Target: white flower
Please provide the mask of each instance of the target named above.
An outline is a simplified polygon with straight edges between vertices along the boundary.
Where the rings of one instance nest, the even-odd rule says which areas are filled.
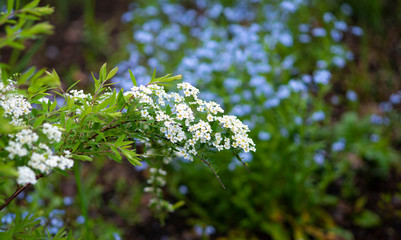
[[[15,133],[16,141],[22,144],[26,144],[30,147],[32,147],[34,143],[38,141],[39,137],[36,133],[29,129],[24,129],[22,130],[16,134]]]
[[[19,185],[34,184],[37,182],[35,173],[33,170],[26,166],[21,166],[23,167],[18,167],[18,172],[19,176],[18,177],[17,182]]]
[[[43,133],[47,136],[49,140],[56,142],[60,142],[61,140],[62,133],[57,126],[54,126],[48,123],[44,123],[43,126]]]
[[[5,150],[9,152],[9,155],[8,155],[10,159],[14,159],[15,156],[23,157],[28,155],[28,152],[26,148],[24,148],[22,143],[12,141],[11,139],[9,142],[9,144],[6,148],[5,146]]]

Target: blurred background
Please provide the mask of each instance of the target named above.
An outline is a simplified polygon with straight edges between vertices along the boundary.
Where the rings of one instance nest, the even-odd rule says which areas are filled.
[[[27,43],[29,50],[4,52],[0,61],[7,62],[15,73],[31,66],[55,69],[61,77],[65,88],[80,79],[78,86],[88,92],[93,90],[90,73],[97,71],[104,62],[120,68],[116,78],[118,88],[130,89],[128,69],[132,70],[139,84],[148,83],[154,68],[160,76],[168,73],[183,74],[183,79],[199,88],[203,99],[219,102],[228,113],[236,115],[248,125],[257,148],[256,153],[241,155],[249,167],[250,173],[229,154],[217,153],[212,161],[226,187],[225,191],[209,169],[199,162],[190,163],[175,159],[168,166],[167,187],[163,190],[167,200],[172,203],[184,201],[184,205],[168,216],[163,226],[147,206],[150,196],[143,192],[149,172],[148,166],[134,168],[129,162],[118,164],[106,159],[98,159],[84,168],[81,186],[85,194],[79,194],[74,177],[53,174],[25,192],[0,215],[3,226],[14,220],[16,212],[40,212],[42,223],[53,234],[63,227],[86,239],[372,239],[401,239],[401,198],[400,151],[401,137],[400,118],[401,89],[400,74],[401,50],[400,13],[401,5],[398,1],[350,0],[337,1],[289,0],[258,0],[236,1],[198,0],[194,1],[162,0],[135,1],[123,0],[43,0],[40,4],[55,6],[55,13],[47,20],[56,27],[52,36]],[[82,217],[86,211],[90,219]]]

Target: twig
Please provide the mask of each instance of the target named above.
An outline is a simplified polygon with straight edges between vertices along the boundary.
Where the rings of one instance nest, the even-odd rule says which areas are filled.
[[[30,183],[19,187],[5,202],[5,203],[0,206],[0,211],[10,204],[12,200],[13,200],[23,191],[29,186],[31,185]],[[36,176],[36,179],[38,179],[44,176],[43,174],[40,174]]]
[[[247,166],[248,165],[244,162],[242,160],[238,154],[235,154],[236,158],[242,163],[249,173],[251,172]]]
[[[216,177],[221,185],[222,185],[223,189],[226,189],[224,185],[218,175],[215,171],[206,160],[203,159],[197,155],[193,155],[195,156],[199,159],[205,164],[209,167]]]

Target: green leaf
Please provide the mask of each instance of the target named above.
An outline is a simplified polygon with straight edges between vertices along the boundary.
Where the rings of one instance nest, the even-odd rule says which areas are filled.
[[[29,68],[24,74],[22,74],[18,80],[18,84],[24,84],[29,78],[33,76],[33,75],[36,70],[36,68],[34,67]]]
[[[151,83],[155,82],[156,78],[155,79],[156,73],[156,68],[155,68],[152,75],[150,83]]]
[[[372,211],[368,210],[364,210],[363,212],[356,217],[355,216],[354,222],[358,225],[362,227],[367,228],[378,226],[380,225],[381,221],[380,217],[375,213]]]
[[[115,154],[114,155],[113,160],[114,160],[119,163],[121,163],[122,158],[119,152],[116,147],[112,146],[110,146],[111,151]]]
[[[81,142],[78,141],[73,147],[72,150],[72,152],[75,152],[79,147],[81,143]]]
[[[140,164],[140,159],[136,157],[140,155],[137,154],[131,150],[120,148],[120,150],[132,165],[137,166],[142,166],[141,162]]]
[[[167,115],[171,115],[172,111],[171,110],[171,106],[168,104],[167,103],[166,110]]]
[[[134,86],[137,86],[137,83],[134,75],[130,69],[129,71],[131,80]]]
[[[45,115],[40,116],[37,120],[36,118],[36,121],[34,123],[33,127],[36,128],[43,123],[44,119],[45,119]]]
[[[106,80],[110,79],[111,78],[117,73],[118,69],[118,67],[116,67],[112,69],[107,75]]]
[[[102,83],[105,79],[107,71],[106,67],[107,65],[108,64],[104,63],[101,68],[99,74],[99,79]]]
[[[57,101],[55,100],[51,105],[49,111],[50,109],[50,112],[54,110],[55,109],[57,105]]]
[[[72,155],[73,158],[78,160],[87,161],[91,161],[94,159],[90,157],[85,155]]]
[[[66,92],[68,92],[77,84],[82,80],[79,80],[77,81],[68,88]]]
[[[124,134],[120,136],[115,143],[116,145],[122,142],[123,142],[126,137],[126,135]]]
[[[14,1],[15,0],[7,0],[7,13],[11,13],[12,9],[13,9]]]
[[[35,7],[39,4],[40,0],[35,0],[31,2],[23,7],[22,9],[27,9],[34,8]]]

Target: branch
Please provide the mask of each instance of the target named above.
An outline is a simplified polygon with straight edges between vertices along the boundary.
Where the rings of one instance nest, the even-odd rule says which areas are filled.
[[[196,155],[192,155],[194,156],[201,160],[201,161],[209,167],[214,174],[216,178],[217,178],[220,184],[222,185],[223,189],[226,189],[224,184],[222,182],[220,178],[213,168],[212,167],[207,161],[203,159],[200,156]],[[162,136],[156,135],[158,137],[169,142],[171,142],[168,139]],[[181,147],[182,147],[182,145],[175,143],[175,145],[177,145]]]
[[[32,184],[27,184],[22,186],[20,186],[5,202],[5,203],[0,206],[0,211],[10,204],[12,200],[13,200],[23,191],[29,186]],[[40,174],[36,176],[36,179],[38,179],[44,176],[43,174]]]
[[[195,156],[199,159],[205,164],[209,167],[214,174],[215,176],[218,180],[221,185],[222,185],[223,189],[226,189],[224,184],[222,182],[219,176],[218,175],[208,162],[197,155],[193,155]]]

